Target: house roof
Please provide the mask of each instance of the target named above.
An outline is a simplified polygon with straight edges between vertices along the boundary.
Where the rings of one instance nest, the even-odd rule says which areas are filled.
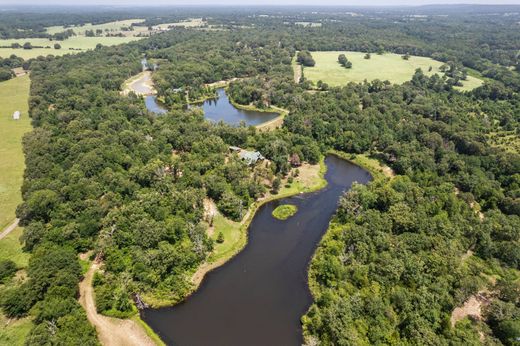
[[[253,164],[260,160],[263,160],[264,158],[261,154],[260,152],[256,151],[255,152],[249,151],[243,151],[239,153],[239,157],[244,160],[249,164]]]

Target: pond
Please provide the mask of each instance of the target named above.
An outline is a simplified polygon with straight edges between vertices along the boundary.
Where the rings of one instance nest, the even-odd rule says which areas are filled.
[[[142,317],[162,338],[169,345],[191,346],[206,345],[301,345],[303,341],[300,319],[313,301],[308,286],[307,266],[336,209],[339,197],[356,181],[364,184],[371,180],[370,174],[361,168],[334,156],[329,156],[325,159],[328,170],[325,176],[328,186],[316,192],[300,195],[266,203],[256,213],[249,228],[248,244],[239,254],[222,266],[208,273],[197,291],[185,301],[173,307],[143,310]],[[295,215],[284,221],[275,219],[271,212],[280,204],[294,204],[299,209]]]
[[[153,113],[159,114],[163,114],[167,113],[167,109],[163,106],[157,101],[157,97],[152,95],[147,95],[149,96],[145,96],[145,105],[148,110],[149,111]]]
[[[262,112],[238,109],[232,105],[228,97],[224,88],[218,88],[217,93],[218,97],[214,99],[209,99],[202,103],[202,106],[204,113],[206,119],[213,122],[217,122],[222,121],[231,125],[238,125],[243,121],[246,125],[251,126],[249,125],[255,126],[274,119],[278,117],[279,113],[269,112]]]

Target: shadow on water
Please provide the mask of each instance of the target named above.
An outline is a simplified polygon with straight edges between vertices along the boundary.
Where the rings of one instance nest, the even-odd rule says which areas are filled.
[[[232,125],[238,125],[243,121],[246,125],[251,126],[249,125],[255,126],[274,119],[280,115],[278,113],[253,111],[238,109],[231,104],[227,95],[223,88],[217,89],[218,98],[206,100],[202,105],[205,118],[210,121],[215,122],[223,121],[225,123]]]
[[[245,249],[224,265],[207,274],[199,289],[184,302],[172,307],[157,309],[148,309],[142,312],[142,318],[170,345],[192,346],[205,345],[301,345],[303,340],[300,319],[312,302],[307,280],[307,266],[337,207],[338,198],[356,181],[365,184],[371,179],[370,174],[361,168],[334,156],[327,156],[326,161],[328,169],[326,175],[327,187],[319,191],[266,203],[256,212],[249,229],[249,239]],[[270,214],[279,204],[291,203],[298,206],[298,212],[286,221],[277,220]]]

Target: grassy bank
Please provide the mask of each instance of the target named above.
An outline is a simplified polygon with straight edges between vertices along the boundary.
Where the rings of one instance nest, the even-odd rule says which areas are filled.
[[[267,194],[264,198],[257,201],[252,204],[242,222],[234,222],[223,217],[217,218],[214,225],[215,229],[213,236],[216,240],[218,233],[222,231],[226,240],[226,234],[233,240],[226,245],[227,241],[222,244],[217,244],[214,251],[210,256],[208,262],[213,263],[223,259],[228,260],[241,251],[247,242],[247,230],[257,210],[263,205],[271,201],[288,197],[302,193],[307,193],[319,190],[325,187],[328,184],[324,177],[327,169],[323,156],[319,163],[319,168],[311,184],[300,179],[295,178],[292,184],[287,186],[285,181],[282,182],[282,187],[278,194]],[[300,173],[301,176],[305,173]]]
[[[396,175],[391,168],[383,164],[377,160],[368,156],[367,154],[351,154],[335,150],[329,150],[328,153],[353,163],[370,172],[374,180],[378,180],[386,178],[392,178]]]
[[[258,108],[252,105],[243,105],[236,102],[231,98],[229,94],[228,95],[229,101],[235,108],[250,111],[270,113],[278,113],[279,116],[269,121],[260,124],[255,126],[259,130],[269,130],[281,126],[285,117],[289,114],[288,110],[275,106],[271,106],[267,108]]]
[[[150,327],[142,320],[138,314],[130,318],[134,321],[141,327],[157,346],[166,346],[166,345],[155,331]]]
[[[293,184],[287,185],[287,178],[282,181],[282,187],[277,195],[268,193],[265,197],[253,203],[248,210],[241,222],[235,222],[224,217],[219,214],[214,218],[214,231],[211,237],[214,241],[217,239],[219,232],[223,232],[225,241],[220,244],[216,243],[213,251],[208,257],[207,261],[200,266],[192,275],[192,281],[193,285],[190,294],[196,291],[203,279],[206,273],[222,265],[232,258],[242,250],[247,243],[248,237],[248,228],[257,210],[263,205],[271,201],[288,197],[298,194],[316,191],[325,187],[328,184],[324,177],[326,172],[326,166],[324,160],[323,156],[318,165],[313,166],[309,165],[303,168],[299,167],[300,175],[294,179]],[[155,296],[152,294],[145,294],[141,296],[149,305],[155,308],[174,305],[180,301]],[[312,170],[312,173],[306,172],[306,170]]]

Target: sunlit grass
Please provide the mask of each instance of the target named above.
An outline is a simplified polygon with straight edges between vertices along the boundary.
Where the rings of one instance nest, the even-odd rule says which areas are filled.
[[[15,219],[15,212],[17,205],[21,203],[21,194],[20,190],[23,179],[23,173],[25,165],[24,155],[22,149],[22,138],[25,133],[31,130],[30,120],[28,114],[28,101],[30,81],[29,76],[27,75],[16,78],[0,83],[0,230],[2,230]],[[21,111],[21,120],[13,120],[12,115],[16,110]]]
[[[427,57],[410,56],[409,60],[404,60],[399,54],[386,53],[382,55],[372,53],[370,59],[364,59],[366,52],[340,51],[322,51],[320,52],[310,52],[317,64],[313,67],[305,67],[303,73],[305,78],[314,82],[321,80],[326,83],[332,86],[338,86],[347,84],[349,82],[363,82],[364,80],[371,81],[376,79],[387,80],[395,84],[401,84],[411,79],[417,68],[421,68],[425,74],[430,75],[437,73],[441,75],[444,74],[438,70],[443,63]],[[482,84],[481,80],[473,76],[468,76],[467,81],[463,81],[463,87],[460,87],[461,90],[469,90]],[[338,54],[345,54],[348,60],[352,62],[352,68],[349,69],[345,68],[338,63]]]
[[[4,39],[0,40],[0,46],[11,46],[12,43],[17,43],[23,46],[24,43],[29,42],[34,46],[40,46],[48,48],[39,48],[27,49],[19,48],[15,49],[11,48],[0,48],[0,57],[8,57],[13,54],[26,59],[35,58],[39,56],[43,56],[52,55],[59,56],[67,54],[74,54],[85,51],[90,50],[95,48],[98,43],[107,46],[116,45],[126,43],[140,39],[139,37],[96,37],[74,36],[62,41],[51,41],[45,38],[11,39]],[[54,44],[58,42],[61,46],[61,49],[54,49]]]

